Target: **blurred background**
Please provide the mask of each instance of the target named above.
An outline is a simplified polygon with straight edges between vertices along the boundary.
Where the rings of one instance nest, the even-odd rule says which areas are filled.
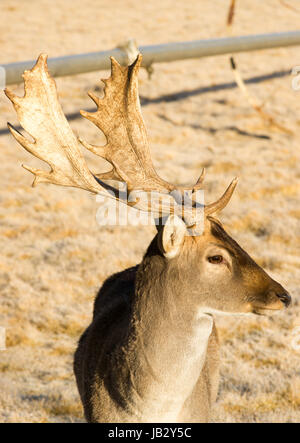
[[[300,256],[300,212],[299,201],[300,179],[300,92],[292,88],[292,68],[300,64],[300,46],[235,54],[241,77],[247,79],[248,99],[236,85],[227,55],[155,64],[151,78],[143,68],[140,74],[140,95],[154,163],[160,175],[169,181],[183,185],[195,183],[203,166],[207,171],[205,186],[207,201],[214,201],[237,174],[240,179],[235,195],[221,217],[226,229],[268,273],[290,291],[294,302],[290,309],[273,317],[216,318],[221,344],[221,382],[218,400],[214,410],[213,421],[255,422],[300,421],[300,349],[295,344],[295,332],[300,328]],[[80,335],[90,322],[94,297],[98,288],[110,274],[139,263],[155,232],[154,227],[101,227],[96,222],[97,203],[95,197],[79,190],[43,185],[31,189],[32,176],[20,167],[23,162],[32,166],[40,166],[39,162],[23,150],[7,132],[5,123],[19,124],[9,100],[0,92],[0,146],[1,150],[0,223],[0,326],[7,328],[6,351],[0,351],[0,422],[74,422],[84,420],[72,368],[73,353]],[[139,46],[228,36],[227,17],[231,0],[153,0],[145,3],[137,0],[63,0],[1,0],[1,64],[34,59],[43,51],[51,57],[113,49],[133,37]],[[237,0],[234,19],[230,31],[232,36],[298,30],[300,20],[300,2],[296,0]],[[89,109],[94,106],[86,93],[91,90],[101,94],[103,85],[99,79],[109,77],[109,72],[102,71],[56,79],[61,103],[75,133],[92,144],[100,144],[104,139],[97,128],[77,114],[80,109]],[[98,157],[85,153],[92,172],[102,172],[107,165]],[[23,85],[10,87],[18,93],[23,94]],[[266,76],[265,81],[256,81],[259,76]]]

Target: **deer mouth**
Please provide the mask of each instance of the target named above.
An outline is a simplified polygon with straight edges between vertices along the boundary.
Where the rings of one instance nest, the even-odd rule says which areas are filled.
[[[273,315],[284,309],[284,306],[277,308],[270,308],[254,307],[252,311],[252,313],[257,315],[264,316],[268,316]]]
[[[277,312],[285,309],[289,306],[291,302],[291,298],[289,294],[288,293],[284,293],[282,294],[276,295],[276,299],[268,303],[256,303],[252,305],[252,311],[254,314],[261,315],[272,315]]]

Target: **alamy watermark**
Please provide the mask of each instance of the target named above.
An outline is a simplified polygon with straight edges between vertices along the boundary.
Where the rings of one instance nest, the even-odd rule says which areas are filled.
[[[187,228],[192,227],[191,235],[202,235],[204,226],[204,190],[199,190],[193,194],[191,190],[179,190],[174,191],[169,194],[163,194],[156,192],[134,191],[128,194],[126,188],[123,183],[122,191],[117,190],[119,199],[116,199],[116,190],[108,190],[110,197],[100,194],[96,195],[96,202],[101,204],[97,211],[96,216],[97,223],[101,226],[123,226],[130,225],[134,226],[165,225],[169,215],[174,214],[186,222]]]

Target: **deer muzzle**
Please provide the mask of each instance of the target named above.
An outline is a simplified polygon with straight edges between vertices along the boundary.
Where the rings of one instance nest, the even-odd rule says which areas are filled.
[[[264,304],[260,302],[254,304],[253,308],[253,312],[261,315],[270,314],[274,311],[282,310],[286,308],[290,305],[292,300],[290,295],[280,284],[276,284],[275,288],[271,288],[267,291]]]

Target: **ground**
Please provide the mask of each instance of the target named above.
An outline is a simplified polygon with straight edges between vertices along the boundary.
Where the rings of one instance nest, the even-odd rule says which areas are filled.
[[[299,46],[237,54],[236,60],[244,78],[251,79],[248,86],[250,92],[279,125],[271,126],[252,108],[234,83],[227,55],[155,65],[151,80],[144,69],[140,75],[140,92],[154,163],[162,177],[181,185],[194,183],[203,167],[207,170],[205,193],[207,201],[213,201],[236,175],[241,179],[236,192],[221,218],[228,231],[269,273],[289,290],[294,300],[291,308],[273,317],[222,317],[216,319],[221,341],[221,380],[219,394],[213,415],[213,421],[253,422],[300,421],[300,349],[299,344],[300,308],[299,207],[300,175],[299,149],[300,93],[292,88],[291,68],[300,64]],[[18,123],[11,104],[1,91],[0,104],[1,189],[0,194],[0,325],[7,329],[7,349],[0,352],[0,422],[31,422],[82,421],[83,417],[72,368],[73,355],[78,338],[90,321],[94,295],[107,276],[139,262],[154,233],[153,227],[105,227],[97,225],[96,214],[99,206],[94,197],[82,191],[43,185],[31,189],[32,176],[19,166],[24,162],[35,167],[41,163],[25,152],[6,131],[6,122]],[[146,3],[135,0],[98,1],[1,0],[1,64],[34,59],[43,51],[51,57],[111,49],[133,36],[140,46],[226,36],[225,24],[229,1],[189,0],[155,0]],[[239,35],[295,30],[299,27],[300,8],[296,0],[243,0],[238,2],[232,34]],[[93,106],[87,91],[103,88],[100,79],[109,76],[107,71],[57,79],[61,103],[75,133],[91,143],[100,143],[104,139],[93,125],[75,113]],[[91,170],[100,172],[106,168],[104,161],[86,154]],[[22,94],[22,85],[12,88]]]

